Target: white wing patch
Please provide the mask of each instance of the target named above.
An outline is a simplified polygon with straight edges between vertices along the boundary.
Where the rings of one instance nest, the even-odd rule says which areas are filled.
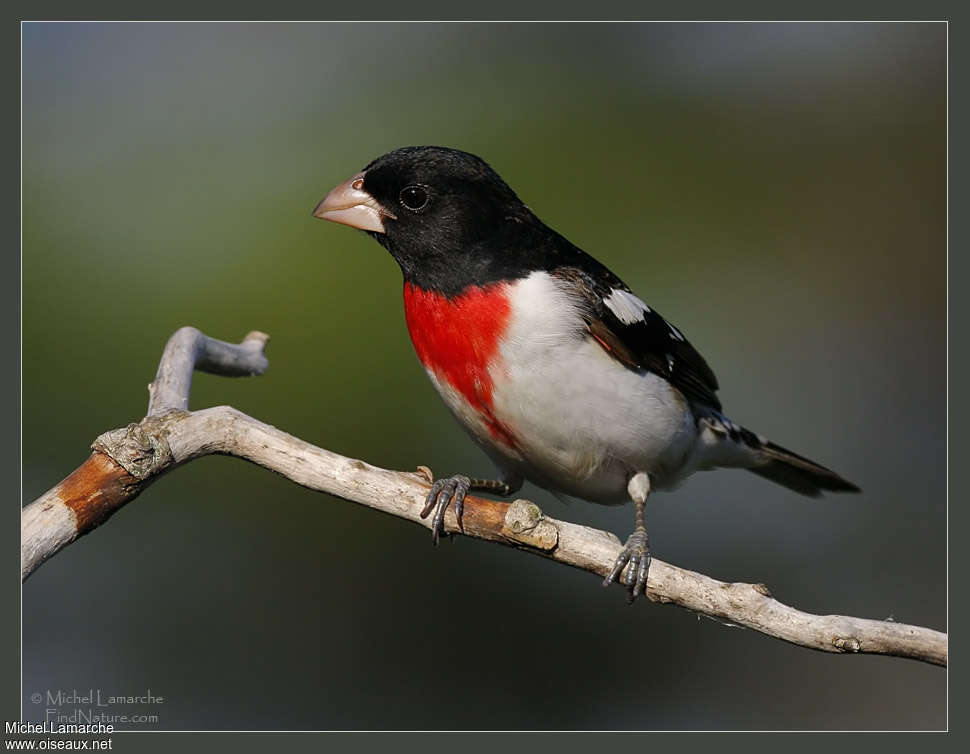
[[[644,314],[651,313],[651,308],[631,292],[620,289],[612,289],[611,294],[603,299],[604,303],[623,324],[631,325],[644,320]],[[685,338],[677,328],[664,320],[668,330],[669,337],[679,341],[685,342]]]
[[[619,289],[613,289],[610,295],[603,299],[604,303],[623,324],[631,325],[644,319],[643,315],[651,311],[648,305],[632,293]]]

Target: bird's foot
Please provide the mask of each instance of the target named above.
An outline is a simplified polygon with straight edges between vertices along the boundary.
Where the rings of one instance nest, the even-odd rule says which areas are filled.
[[[610,572],[604,580],[603,586],[606,587],[618,580],[623,581],[624,574],[628,592],[627,603],[631,604],[639,594],[646,594],[646,584],[651,558],[649,549],[646,529],[638,526],[627,540],[623,549],[616,559]]]
[[[441,535],[445,534],[444,527],[444,521],[445,513],[449,504],[454,500],[454,509],[459,529],[464,532],[462,519],[465,499],[473,484],[469,477],[460,475],[435,480],[426,498],[424,507],[420,513],[420,518],[426,518],[434,509],[434,514],[431,525],[433,541],[436,546]]]

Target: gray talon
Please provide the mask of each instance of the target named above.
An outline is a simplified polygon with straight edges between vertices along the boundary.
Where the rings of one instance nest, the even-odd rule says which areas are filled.
[[[646,529],[638,527],[628,539],[622,551],[616,559],[610,572],[603,581],[603,587],[608,586],[618,580],[626,582],[628,593],[627,600],[628,604],[632,603],[640,593],[646,595],[646,586],[651,558],[648,545]]]
[[[443,479],[439,479],[433,483],[426,498],[425,504],[420,514],[420,518],[426,518],[434,509],[435,513],[431,525],[433,542],[436,546],[441,535],[445,534],[444,527],[444,519],[448,504],[454,501],[455,511],[459,529],[464,533],[463,520],[464,502],[471,485],[471,480],[467,477],[460,474]]]

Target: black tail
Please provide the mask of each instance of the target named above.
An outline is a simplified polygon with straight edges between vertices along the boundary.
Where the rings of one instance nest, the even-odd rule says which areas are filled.
[[[771,442],[760,443],[759,453],[767,460],[764,465],[748,468],[752,472],[802,494],[814,497],[820,496],[823,491],[852,492],[861,492],[860,488],[845,479],[831,470],[809,460]]]

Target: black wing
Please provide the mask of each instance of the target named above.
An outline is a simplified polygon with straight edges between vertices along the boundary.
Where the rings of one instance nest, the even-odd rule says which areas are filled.
[[[675,327],[635,296],[630,289],[604,267],[600,270],[589,271],[570,266],[557,268],[553,274],[570,288],[585,304],[584,318],[591,336],[616,359],[630,368],[647,370],[668,380],[692,402],[720,410],[721,404],[715,393],[719,387],[716,376],[703,358]]]

